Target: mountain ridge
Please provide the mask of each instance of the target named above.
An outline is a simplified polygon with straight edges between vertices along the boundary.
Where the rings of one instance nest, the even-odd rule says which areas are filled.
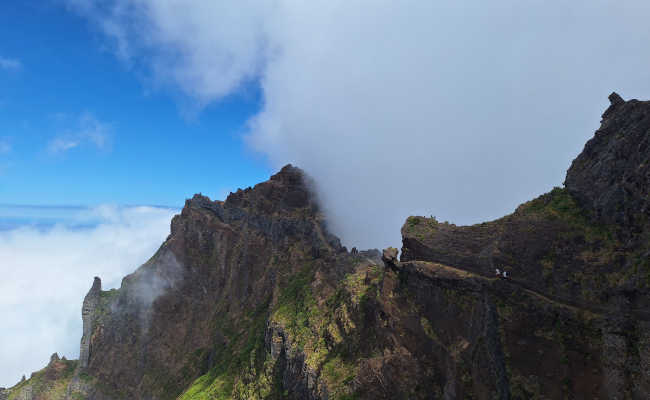
[[[585,398],[638,399],[650,397],[650,288],[650,240],[648,190],[650,183],[650,102],[626,101],[613,92],[599,129],[570,167],[564,185],[519,206],[514,213],[493,221],[461,227],[423,217],[409,216],[402,227],[402,252],[398,261],[396,249],[360,251],[346,248],[330,232],[311,189],[313,185],[301,170],[288,164],[267,181],[229,195],[225,201],[214,201],[196,194],[172,220],[170,235],[152,258],[123,280],[119,290],[101,291],[101,281],[96,279],[81,308],[84,325],[80,359],[62,376],[51,373],[58,360],[26,381],[0,393],[0,399],[285,399]]]

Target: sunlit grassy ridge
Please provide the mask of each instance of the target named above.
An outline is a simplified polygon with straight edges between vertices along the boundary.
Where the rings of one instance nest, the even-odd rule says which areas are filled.
[[[61,400],[65,398],[67,388],[77,366],[77,360],[59,360],[52,363],[45,368],[32,374],[31,378],[24,381],[9,389],[8,400],[19,400],[24,398],[26,392],[30,392],[35,398],[41,398],[51,400]]]

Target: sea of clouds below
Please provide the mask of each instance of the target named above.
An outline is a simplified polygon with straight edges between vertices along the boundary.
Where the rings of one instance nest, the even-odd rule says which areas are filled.
[[[169,233],[170,219],[179,210],[171,208],[144,206],[127,207],[105,205],[96,207],[33,207],[0,206],[0,314],[3,328],[0,332],[0,386],[9,387],[15,384],[23,374],[27,376],[45,366],[53,352],[71,359],[77,358],[81,336],[81,307],[83,299],[90,287],[94,276],[101,276],[104,290],[119,287],[122,278],[150,258]]]

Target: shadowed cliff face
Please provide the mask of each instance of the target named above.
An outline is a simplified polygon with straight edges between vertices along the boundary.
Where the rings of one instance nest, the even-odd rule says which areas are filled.
[[[595,136],[587,142],[582,153],[575,159],[567,173],[565,184],[569,192],[598,220],[627,228],[629,235],[648,228],[650,221],[650,128],[650,102],[634,100],[625,102],[614,92],[610,97],[611,106],[605,111],[600,129],[596,131]]]
[[[422,217],[410,217],[402,227],[403,247],[402,260],[426,260],[454,266],[487,276],[494,275],[497,268],[509,271],[512,281],[532,289],[572,302],[610,309],[639,309],[639,316],[648,306],[648,291],[650,287],[650,239],[648,225],[648,188],[650,184],[650,149],[647,145],[650,138],[650,102],[624,101],[615,93],[610,96],[612,104],[603,115],[602,126],[573,163],[567,174],[566,188],[558,188],[522,205],[512,214],[492,222],[461,227]]]
[[[487,280],[494,280],[497,270],[507,272],[508,279],[500,278],[489,286],[500,332],[496,346],[502,349],[510,396],[521,398],[559,398],[564,396],[586,398],[647,398],[650,392],[648,341],[650,337],[650,240],[648,236],[648,198],[650,147],[650,102],[626,101],[612,93],[611,105],[603,115],[602,125],[567,172],[566,185],[520,206],[514,213],[498,220],[477,225],[460,227],[423,217],[410,217],[402,228],[403,239],[402,262],[407,266],[417,260],[443,264],[463,270]],[[447,331],[447,327],[434,322],[435,328]]]
[[[422,217],[409,217],[402,228],[403,242],[401,261],[396,250],[348,251],[328,232],[302,171],[288,165],[268,181],[232,194],[222,203],[196,194],[172,221],[171,234],[149,261],[123,280],[120,290],[103,291],[97,279],[83,305],[84,330],[80,366],[65,377],[67,388],[60,398],[115,399],[446,399],[467,398],[486,399],[577,398],[644,399],[650,397],[650,260],[647,220],[648,146],[647,103],[623,100],[613,95],[602,126],[570,168],[565,185],[522,205],[512,215],[478,225],[461,227]],[[496,270],[508,272],[508,278],[496,275]],[[29,380],[20,387],[36,388]]]
[[[90,343],[93,332],[94,317],[101,298],[101,280],[99,277],[95,277],[91,288],[85,297],[82,308],[82,312],[83,332],[81,340],[79,363],[81,367],[87,368],[90,356]]]

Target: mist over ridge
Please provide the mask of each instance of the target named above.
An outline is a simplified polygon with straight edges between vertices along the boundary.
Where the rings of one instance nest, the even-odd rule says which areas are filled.
[[[547,191],[562,182],[568,164],[595,129],[610,92],[617,89],[625,98],[642,97],[650,91],[647,48],[650,30],[644,22],[650,10],[647,2],[631,1],[623,7],[607,2],[560,3],[501,1],[495,3],[423,2],[346,2],[334,1],[219,4],[209,1],[194,2],[190,7],[179,1],[153,1],[109,0],[98,6],[87,0],[68,0],[68,4],[107,37],[107,43],[126,64],[143,66],[155,88],[179,95],[200,109],[256,81],[263,93],[263,109],[249,121],[248,143],[267,158],[276,169],[290,161],[314,177],[333,229],[348,246],[371,247],[399,245],[399,227],[410,214],[432,215],[457,224],[474,223],[506,215],[523,201]]]
[[[119,287],[123,278],[152,256],[168,234],[171,217],[179,210],[144,206],[128,207],[103,205],[96,207],[0,207],[0,226],[7,226],[7,230],[0,230],[0,270],[4,278],[0,281],[0,310],[4,328],[0,332],[0,353],[3,357],[0,373],[0,387],[8,387],[17,383],[23,374],[27,375],[42,368],[53,352],[71,359],[78,358],[81,329],[80,301],[88,290],[95,275],[101,276],[106,290]]]

